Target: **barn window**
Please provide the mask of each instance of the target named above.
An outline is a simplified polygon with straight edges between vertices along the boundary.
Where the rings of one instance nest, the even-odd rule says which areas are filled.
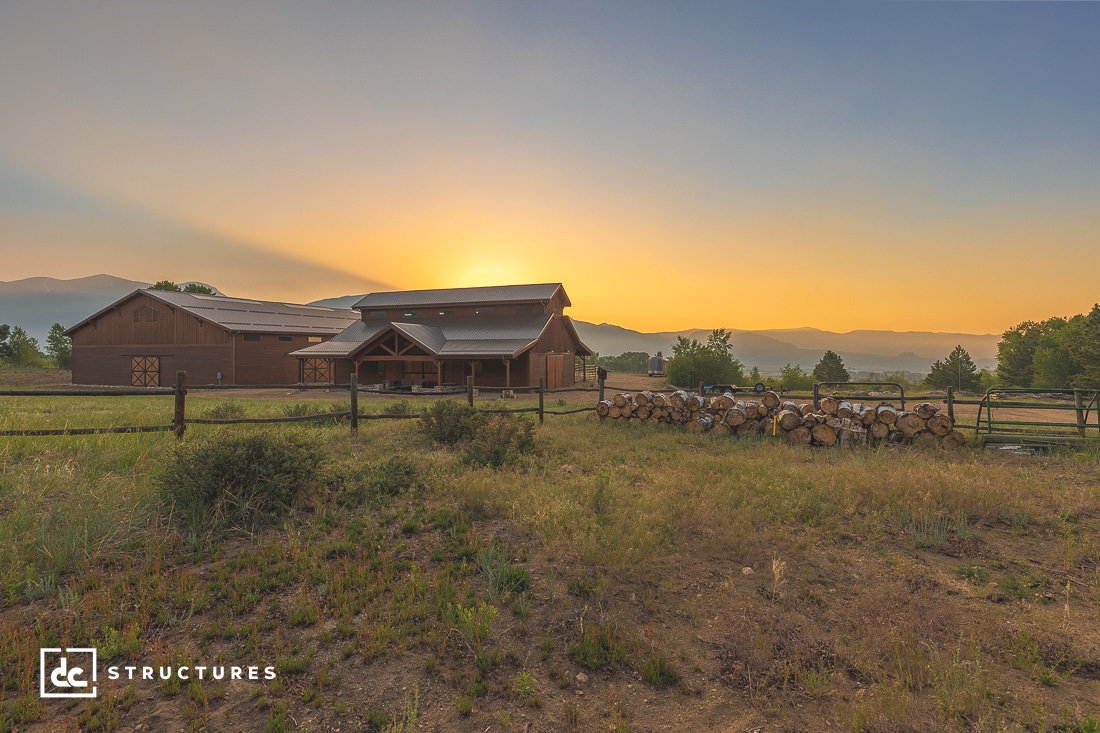
[[[371,310],[370,313],[370,318],[375,319],[384,319],[388,316],[387,311],[383,310]]]
[[[402,317],[414,317],[419,316],[419,310],[415,309],[407,309],[402,312]]]
[[[277,337],[279,342],[293,342],[293,337],[288,335],[280,335]]]
[[[309,336],[308,338],[308,342],[311,343],[321,343],[323,339],[319,336]]]
[[[494,307],[490,306],[480,306],[475,309],[475,315],[490,315],[494,313]]]
[[[248,342],[260,342],[261,338],[260,334],[243,334],[243,341]]]
[[[386,363],[383,361],[375,361],[371,362],[367,362],[367,374],[374,376],[384,376],[386,372]]]
[[[442,308],[438,310],[438,316],[450,316],[456,314],[456,309],[452,308]]]
[[[527,314],[535,312],[535,306],[531,304],[520,304],[515,306],[515,313],[520,314]]]
[[[159,318],[159,314],[158,310],[147,305],[137,308],[133,313],[133,319],[135,323],[151,323],[158,322]]]

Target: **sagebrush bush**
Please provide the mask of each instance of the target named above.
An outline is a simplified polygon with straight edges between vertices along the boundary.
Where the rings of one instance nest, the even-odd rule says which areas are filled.
[[[318,486],[322,480],[324,465],[330,456],[327,447],[297,431],[236,431],[227,429],[176,446],[162,465],[156,479],[163,500],[194,529],[203,526],[219,527],[239,523],[248,523],[282,514],[293,505],[303,491]]]
[[[227,400],[229,401],[220,402],[206,409],[203,413],[203,417],[207,419],[219,419],[224,420],[241,418],[246,415],[246,409],[243,403],[237,400]]]
[[[484,416],[474,408],[469,405],[456,400],[445,399],[437,401],[423,413],[420,419],[420,429],[435,441],[453,446],[461,442],[472,439],[486,422]]]
[[[533,422],[526,418],[515,418],[504,415],[498,415],[493,417],[479,429],[463,452],[463,460],[469,464],[498,468],[515,462],[520,456],[532,452],[535,443],[534,436],[535,428]]]
[[[349,464],[335,471],[331,480],[337,503],[346,507],[381,504],[385,498],[395,496],[417,487],[420,483],[421,468],[403,455],[395,455],[380,462],[371,464]]]

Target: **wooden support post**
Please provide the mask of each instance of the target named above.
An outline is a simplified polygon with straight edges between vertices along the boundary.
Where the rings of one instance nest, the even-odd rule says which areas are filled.
[[[177,371],[176,380],[174,388],[175,392],[175,403],[173,423],[175,434],[178,440],[182,440],[186,429],[185,422],[185,399],[186,391],[184,371]]]
[[[1085,429],[1085,418],[1083,393],[1079,391],[1074,391],[1074,404],[1076,415],[1076,422],[1079,435],[1083,438],[1086,434]]]
[[[953,408],[954,404],[954,387],[948,384],[946,393],[947,415],[949,419],[951,419],[954,424],[954,412]]]
[[[604,395],[605,385],[605,381],[602,379],[598,379],[598,397],[599,397],[598,401],[602,402],[605,398]]]
[[[702,397],[704,393],[704,386],[702,382],[700,382],[698,388],[698,394],[701,398]]]
[[[539,398],[538,417],[540,425],[544,422],[544,404],[545,384],[546,380],[545,377],[539,377],[539,389],[538,394]]]
[[[350,376],[350,404],[351,412],[350,429],[353,434],[357,433],[358,427],[358,398],[357,375],[354,371]]]
[[[467,393],[467,398],[469,406],[473,408],[474,402],[474,379],[472,375],[467,377],[466,381]]]

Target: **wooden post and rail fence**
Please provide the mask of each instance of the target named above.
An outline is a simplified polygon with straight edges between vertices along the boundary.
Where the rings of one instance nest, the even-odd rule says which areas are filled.
[[[947,414],[957,428],[973,430],[986,442],[1070,442],[1074,439],[1089,438],[1092,428],[1100,438],[1100,391],[1075,389],[991,389],[980,398],[958,399],[953,388],[948,387],[945,395],[906,395],[902,387],[892,383],[818,383],[811,395],[784,395],[788,399],[808,399],[817,404],[821,396],[821,387],[830,387],[835,398],[841,386],[874,385],[896,387],[903,410],[907,400],[943,400]],[[213,419],[188,417],[186,374],[180,370],[172,388],[99,388],[0,390],[0,397],[71,396],[174,396],[173,418],[170,424],[111,427],[24,429],[0,430],[0,437],[26,437],[163,432],[172,432],[182,441],[189,425],[265,424],[348,419],[351,434],[357,433],[360,420],[389,419],[418,419],[422,414],[360,413],[359,408],[359,387],[355,374],[351,375],[349,409],[298,416]],[[519,392],[538,394],[538,407],[478,410],[485,414],[536,413],[541,425],[547,415],[567,415],[593,411],[591,407],[567,410],[547,410],[545,403],[545,394],[564,392],[590,392],[598,394],[598,401],[604,401],[606,391],[627,392],[632,390],[612,386],[599,379],[595,387],[576,386],[548,389],[542,377],[536,386],[504,388],[475,386],[473,377],[467,377],[465,388],[468,405],[472,407],[479,392],[498,392],[509,395]],[[1074,421],[1040,420],[1022,420],[994,415],[1001,410],[1051,410],[1074,411]],[[955,422],[955,405],[978,406],[977,420],[972,425]],[[852,393],[843,397],[864,401],[881,399],[885,404],[895,400],[890,393]],[[333,389],[335,385],[260,385],[253,388]],[[250,387],[202,385],[203,391],[240,390]],[[1064,396],[1062,402],[1037,402],[1020,398]],[[411,393],[417,397],[440,397],[440,393]],[[700,384],[693,392],[704,395],[707,386]],[[735,392],[759,392],[757,388],[737,388]]]

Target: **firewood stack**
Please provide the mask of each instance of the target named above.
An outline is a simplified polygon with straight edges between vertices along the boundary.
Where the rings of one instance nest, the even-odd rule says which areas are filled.
[[[797,443],[833,446],[895,442],[959,447],[967,442],[948,416],[941,413],[938,405],[928,402],[916,404],[911,411],[900,411],[888,402],[876,405],[852,402],[832,397],[822,397],[817,411],[812,404],[784,401],[772,390],[744,400],[728,393],[708,398],[684,391],[676,391],[669,394],[645,391],[636,394],[620,393],[596,404],[596,413],[600,418],[663,425],[681,425],[686,431],[698,433],[711,432],[736,435],[757,434],[784,438]]]

